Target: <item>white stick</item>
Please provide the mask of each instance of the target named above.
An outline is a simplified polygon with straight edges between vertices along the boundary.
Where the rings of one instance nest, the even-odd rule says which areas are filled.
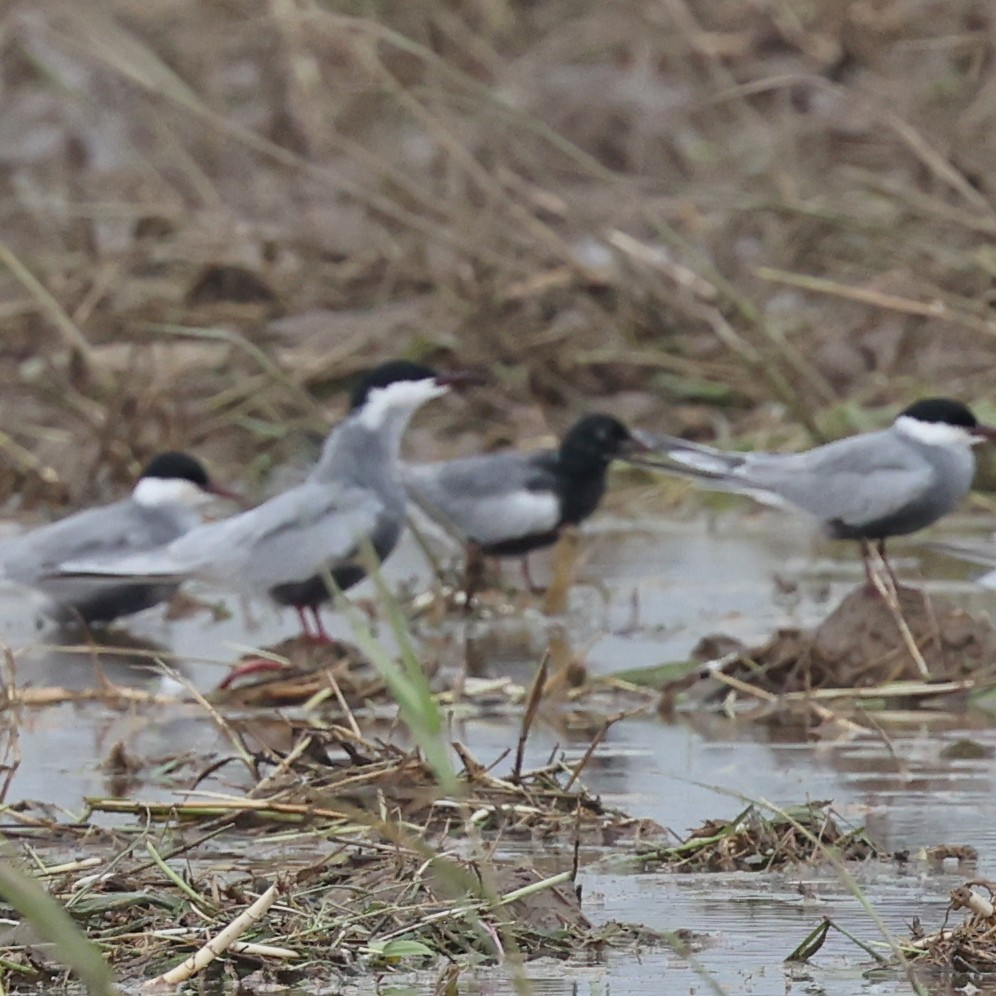
[[[260,921],[275,901],[280,891],[279,885],[275,884],[270,887],[248,908],[212,939],[208,940],[197,952],[173,969],[151,980],[146,981],[141,988],[145,991],[176,986],[201,970],[222,954],[248,929]]]

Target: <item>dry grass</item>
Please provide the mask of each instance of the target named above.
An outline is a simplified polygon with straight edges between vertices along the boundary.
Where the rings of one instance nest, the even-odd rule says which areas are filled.
[[[207,765],[190,788],[160,802],[124,797],[88,799],[88,812],[77,820],[54,819],[43,807],[22,806],[7,811],[8,836],[17,844],[25,866],[73,916],[114,965],[119,980],[148,979],[181,963],[186,952],[211,944],[192,970],[216,973],[215,957],[238,975],[262,966],[268,977],[301,981],[390,967],[434,964],[442,957],[464,963],[538,957],[575,958],[585,950],[649,940],[649,933],[612,926],[597,931],[583,914],[576,882],[581,841],[610,833],[615,840],[634,835],[641,824],[606,808],[576,784],[577,773],[560,762],[502,779],[456,744],[463,766],[454,795],[448,797],[419,755],[337,729],[303,731],[292,749],[282,755],[260,747],[243,755],[253,774],[253,787],[238,794],[195,787],[224,764]],[[0,958],[7,979],[40,984],[55,978],[49,955],[24,927],[5,939]],[[549,844],[548,861],[519,863],[508,852],[515,841]],[[110,829],[103,814],[115,814]]]
[[[815,802],[769,815],[753,803],[731,820],[712,820],[690,833],[687,838],[673,845],[639,846],[636,857],[644,867],[653,868],[663,865],[671,871],[690,872],[775,871],[790,865],[824,863],[832,856],[838,860],[863,860],[884,856],[861,827],[843,829],[829,802]]]
[[[770,414],[748,416],[757,404],[778,398],[815,434],[835,433],[863,422],[855,403],[886,403],[931,388],[977,400],[992,382],[995,325],[990,316],[994,263],[984,241],[996,231],[988,173],[996,108],[992,18],[973,0],[926,8],[912,2],[750,6],[736,1],[591,5],[574,1],[345,4],[250,0],[221,5],[11,1],[0,14],[4,140],[0,142],[1,244],[0,495],[20,489],[26,503],[88,500],[127,480],[152,449],[194,447],[225,473],[256,480],[301,448],[301,433],[325,428],[329,414],[321,400],[370,361],[399,352],[492,366],[497,385],[464,408],[444,410],[412,446],[423,452],[465,449],[558,429],[582,409],[606,406],[627,417],[700,433],[722,432],[727,411],[738,430],[770,435]]]

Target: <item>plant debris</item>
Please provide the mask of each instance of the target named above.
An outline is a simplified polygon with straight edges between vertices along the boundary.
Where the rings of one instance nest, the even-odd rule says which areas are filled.
[[[733,709],[745,704],[756,718],[792,715],[824,722],[835,718],[829,707],[850,712],[883,707],[908,709],[925,704],[962,702],[996,687],[996,629],[987,617],[975,617],[945,598],[908,587],[899,587],[895,605],[863,587],[850,592],[830,616],[813,630],[782,629],[762,645],[751,649],[725,637],[708,637],[699,644],[706,654],[718,646],[726,653],[722,659],[663,688],[669,705],[679,691]]]
[[[773,871],[789,865],[822,863],[831,855],[841,860],[863,860],[885,856],[861,828],[842,828],[829,802],[814,802],[770,815],[753,803],[731,820],[710,820],[675,845],[637,846],[637,857],[643,867],[664,866],[673,871],[694,872]]]
[[[831,929],[837,930],[883,966],[896,969],[911,966],[919,972],[924,969],[942,970],[949,985],[959,986],[958,977],[964,973],[977,982],[980,975],[990,975],[996,971],[996,883],[976,878],[950,890],[950,902],[941,928],[927,934],[918,916],[911,919],[909,940],[900,940],[892,946],[892,958],[887,957],[888,947],[880,942],[870,943],[856,936],[830,918],[826,918],[787,956],[786,961],[806,961],[821,949]],[[968,914],[955,926],[947,926],[951,915],[965,909]],[[955,980],[950,980],[950,973],[955,973]]]
[[[904,955],[918,965],[929,965],[960,973],[965,972],[975,974],[996,972],[996,909],[993,904],[995,884],[985,880],[973,880],[951,890],[949,907],[943,926],[932,934],[926,934],[918,924],[912,935],[911,941],[902,945]],[[968,910],[967,916],[953,928],[947,926],[950,915],[960,910]],[[986,890],[987,896],[980,893],[979,888]]]
[[[578,784],[576,769],[560,762],[500,779],[459,744],[454,746],[463,763],[456,793],[446,797],[418,752],[364,739],[346,728],[298,730],[293,748],[281,755],[233,725],[231,732],[255,784],[241,794],[199,787],[224,772],[230,759],[211,760],[184,791],[166,799],[94,798],[80,821],[54,821],[45,810],[24,806],[8,811],[9,839],[21,842],[26,865],[71,912],[90,938],[101,944],[122,978],[166,972],[213,936],[243,972],[261,966],[282,978],[304,977],[317,966],[343,972],[444,958],[495,961],[514,951],[525,957],[568,957],[609,944],[630,944],[638,935],[615,924],[604,933],[594,928],[582,911],[576,881],[581,840],[645,832],[645,824],[605,807]],[[27,930],[12,930],[0,944],[3,959],[36,983],[52,977],[53,970]],[[556,841],[559,870],[547,875],[498,853],[503,846],[518,839]],[[233,910],[257,909],[247,921],[232,920]],[[100,814],[115,814],[112,828],[104,827]],[[212,958],[203,955],[197,970],[206,969]]]

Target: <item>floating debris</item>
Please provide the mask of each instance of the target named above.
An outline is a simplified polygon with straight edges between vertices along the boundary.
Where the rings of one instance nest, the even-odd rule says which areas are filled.
[[[10,842],[21,841],[30,870],[71,913],[90,938],[100,944],[122,978],[158,976],[173,982],[210,968],[217,955],[289,982],[321,964],[326,975],[447,959],[500,960],[513,951],[524,957],[568,957],[648,940],[647,932],[614,925],[596,930],[584,914],[576,882],[581,841],[629,838],[648,832],[646,823],[605,807],[577,782],[581,767],[560,762],[499,777],[460,744],[453,745],[463,764],[455,794],[443,795],[434,774],[418,752],[365,739],[348,729],[300,729],[294,747],[281,755],[232,726],[231,734],[256,782],[240,795],[196,787],[223,767],[213,761],[186,790],[166,799],[90,798],[87,813],[78,822],[60,820],[43,808],[26,806],[8,812]],[[0,955],[8,969],[41,984],[55,978],[57,971],[27,931],[14,930],[0,940]],[[498,856],[498,845],[522,839],[557,841],[560,869],[550,873]],[[114,814],[113,830],[102,827],[101,814]]]
[[[985,880],[973,880],[951,890],[949,910],[943,926],[933,934],[925,934],[921,927],[914,931],[911,941],[903,945],[904,954],[918,965],[928,965],[971,974],[996,972],[996,909],[993,904],[996,884]],[[948,915],[963,909],[968,911],[968,916],[954,928],[947,927]],[[982,895],[976,888],[985,889],[989,896]]]
[[[786,961],[806,962],[821,949],[831,929],[837,931],[859,947],[881,965],[898,971],[912,967],[919,971],[925,968],[943,970],[947,987],[958,987],[958,974],[969,976],[971,988],[964,991],[977,991],[971,981],[977,982],[980,974],[996,973],[996,883],[985,880],[972,880],[951,890],[949,907],[941,927],[933,933],[926,933],[918,916],[913,917],[910,926],[910,939],[886,944],[862,940],[830,918],[826,918],[787,956]],[[968,910],[968,915],[955,927],[948,927],[949,916],[960,910]],[[957,851],[974,853],[974,848],[961,846]],[[977,889],[984,889],[988,895],[984,895]]]
[[[825,862],[832,856],[842,860],[859,860],[887,857],[870,839],[863,828],[841,828],[839,815],[833,811],[829,802],[815,802],[787,809],[770,815],[753,803],[731,820],[711,820],[695,830],[685,839],[674,845],[637,845],[637,858],[644,867],[662,865],[673,871],[691,872],[772,871],[789,865]]]

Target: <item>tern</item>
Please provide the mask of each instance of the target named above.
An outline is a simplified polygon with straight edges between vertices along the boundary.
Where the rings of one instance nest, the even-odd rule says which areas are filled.
[[[440,374],[413,362],[391,361],[368,372],[353,393],[349,415],[326,437],[319,460],[304,481],[252,509],[227,519],[201,525],[157,551],[103,562],[81,561],[63,564],[61,573],[87,576],[94,574],[141,577],[150,582],[194,578],[254,593],[265,593],[280,605],[292,606],[298,614],[304,637],[311,642],[333,642],[324,629],[318,608],[330,598],[328,577],[343,591],[365,578],[368,550],[382,562],[394,548],[404,524],[407,499],[400,472],[400,447],[403,434],[416,409],[455,386],[476,379],[465,373]],[[315,630],[308,627],[308,610],[312,615]]]
[[[654,448],[667,456],[667,465],[648,460],[655,467],[696,479],[708,488],[747,494],[766,504],[797,509],[816,517],[829,538],[858,540],[867,577],[871,582],[870,553],[873,540],[894,583],[896,579],[885,557],[886,538],[919,531],[952,511],[968,495],[975,472],[973,445],[996,437],[996,428],[982,425],[964,403],[944,398],[928,398],[908,406],[887,429],[855,435],[799,453],[730,452],[668,436],[654,436]]]
[[[612,459],[649,448],[634,433],[612,416],[597,413],[583,416],[565,435],[559,447],[528,452],[506,451],[430,463],[403,465],[403,478],[411,499],[432,518],[454,531],[484,554],[497,557],[521,556],[527,585],[533,589],[526,558],[530,552],[555,543],[565,526],[579,524],[596,510],[606,490],[606,472]]]
[[[213,483],[202,465],[190,455],[168,451],[155,456],[143,470],[130,496],[111,504],[85,510],[0,542],[0,578],[34,587],[47,596],[56,617],[64,621],[75,618],[87,623],[100,624],[137,612],[170,598],[178,585],[166,583],[160,585],[89,578],[69,579],[52,576],[64,562],[84,558],[101,558],[140,553],[163,546],[202,523],[199,508],[213,495],[234,499],[234,494]]]

